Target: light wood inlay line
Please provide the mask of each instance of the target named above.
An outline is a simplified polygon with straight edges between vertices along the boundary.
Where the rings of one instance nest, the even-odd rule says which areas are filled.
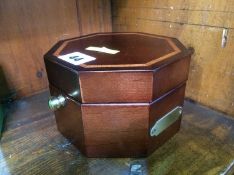
[[[121,67],[145,67],[150,66],[154,64],[164,60],[181,52],[181,50],[168,38],[167,37],[153,36],[145,34],[141,34],[140,32],[139,36],[140,35],[146,36],[153,37],[166,40],[170,46],[171,46],[174,51],[165,55],[164,55],[161,57],[154,59],[153,60],[146,63],[140,64],[125,64],[107,65],[90,65],[84,64],[78,65],[84,68],[109,68],[116,67],[114,68]],[[68,42],[75,41],[79,39],[84,39],[95,36],[93,35],[87,35],[89,36],[80,37],[82,38],[77,38],[65,41],[54,53],[53,56],[54,54],[57,58],[60,55],[61,51],[65,48],[68,43]],[[108,35],[109,34],[105,34],[99,33],[101,34],[96,34],[94,35],[100,36],[104,35]],[[136,34],[134,33],[120,33],[123,34]],[[118,33],[110,33],[113,35],[120,34]]]

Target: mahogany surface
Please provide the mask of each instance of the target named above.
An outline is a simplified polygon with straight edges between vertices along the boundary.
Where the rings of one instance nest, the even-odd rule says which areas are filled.
[[[87,156],[90,157],[136,157],[144,155],[146,152],[147,139],[148,131],[148,115],[149,117],[148,108],[148,104],[126,104],[123,103],[119,104],[106,104],[86,105],[82,105],[82,110],[85,134],[85,143],[87,151]]]
[[[184,100],[185,90],[186,84],[183,84],[171,91],[166,94],[158,100],[155,100],[155,101],[151,103],[149,114],[149,128],[153,128],[152,127],[156,121],[173,109],[177,106],[183,106]],[[154,151],[162,145],[170,138],[176,134],[179,131],[180,127],[181,119],[179,119],[158,136],[156,137],[149,137],[148,143],[148,154],[152,153]]]
[[[170,110],[177,106],[182,106],[184,97],[185,88],[185,84],[182,84],[166,94],[161,98],[151,103],[133,103],[89,104],[81,104],[70,99],[68,99],[68,105],[55,112],[55,116],[59,131],[80,149],[82,153],[89,157],[141,157],[149,154],[169,139],[179,130],[180,124],[180,120],[179,120],[167,128],[163,133],[156,137],[151,137],[149,134],[152,125],[166,113]],[[51,94],[63,93],[57,89],[51,86]]]
[[[82,103],[98,103],[119,102],[147,102],[151,101],[152,97],[153,87],[153,72],[147,71],[129,72],[125,71],[126,72],[82,72],[79,74],[80,82],[80,91],[82,95]]]
[[[84,141],[84,131],[80,104],[71,99],[67,100],[66,108],[61,108],[57,110],[54,112],[56,117],[55,117],[57,125],[58,130],[68,139],[69,139],[71,143],[78,147],[81,152],[85,152]],[[61,91],[54,87],[55,86],[50,85],[49,87],[50,89],[50,94],[54,96],[59,95],[62,93]]]
[[[119,35],[117,34],[105,35],[107,34],[101,34],[94,37],[85,37],[78,39],[74,39],[68,42],[63,45],[59,55],[62,55],[76,51],[80,52],[96,57],[97,59],[91,62],[87,63],[87,65],[104,65],[102,66],[111,65],[130,65],[129,66],[136,64],[143,64],[153,60],[151,58],[159,58],[174,51],[167,41],[163,38],[147,36],[142,35],[126,34]],[[118,54],[111,55],[103,53],[86,50],[84,49],[90,46],[96,46],[100,47],[104,46],[112,49],[116,49],[120,51]]]
[[[149,34],[143,33],[117,33],[113,32],[111,33],[98,33],[70,39],[60,41],[50,50],[45,54],[45,58],[58,63],[65,65],[74,69],[78,71],[92,71],[100,70],[98,71],[113,70],[150,70],[158,68],[166,64],[168,64],[178,59],[191,55],[191,52],[187,49],[175,38]],[[73,65],[57,58],[59,56],[78,51],[97,58],[96,60],[83,64],[76,66]],[[120,52],[116,54],[109,54],[93,51],[85,50],[90,46],[101,47],[105,47],[116,50],[119,50]]]
[[[111,103],[126,102],[130,103],[141,102],[150,102],[187,80],[190,60],[190,52],[177,40],[173,38],[159,36],[139,33],[105,33],[101,34],[94,34],[82,37],[61,41],[50,50],[45,56],[45,61],[49,83],[62,90],[72,98],[83,103]],[[76,51],[82,52],[97,58],[96,60],[77,66],[65,62],[56,56]],[[89,46],[105,46],[114,49],[118,49],[121,51],[114,55],[92,51],[84,50]],[[176,51],[179,52],[174,55],[169,54]],[[150,62],[159,60],[159,62],[147,64]],[[135,64],[145,64],[141,66],[135,66]]]
[[[53,95],[63,94],[67,99],[67,104],[62,108],[55,111],[56,121],[60,132],[80,149],[82,153],[89,157],[140,157],[149,155],[174,135],[180,129],[180,118],[159,135],[154,137],[150,137],[150,130],[155,122],[177,106],[183,106],[185,88],[188,75],[191,53],[177,39],[168,37],[139,33],[99,33],[76,38],[68,39],[57,43],[44,57],[51,93]],[[61,55],[72,53],[73,52],[80,52],[96,58],[96,60],[78,65],[73,65],[58,58]],[[115,55],[86,50],[88,46],[104,47],[121,51]]]
[[[168,92],[183,82],[187,81],[188,77],[189,70],[190,58],[184,58],[163,67],[155,72],[153,78],[153,98],[151,99],[155,99]]]

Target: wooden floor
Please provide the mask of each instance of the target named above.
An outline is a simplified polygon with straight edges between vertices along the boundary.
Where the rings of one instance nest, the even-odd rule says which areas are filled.
[[[142,164],[143,168],[143,174],[162,175],[167,174],[174,175],[172,174],[184,175],[182,174],[213,175],[218,174],[228,166],[234,158],[234,119],[201,106],[189,102],[185,102],[184,114],[182,122],[182,127],[179,133],[162,147],[149,157],[145,159],[88,159],[81,155],[78,150],[65,139],[57,131],[53,113],[47,109],[47,103],[48,93],[47,92],[15,102],[10,108],[9,115],[6,121],[6,129],[3,135],[0,146],[0,175],[34,175],[38,174],[53,175],[73,174],[82,175],[129,175],[131,164]]]

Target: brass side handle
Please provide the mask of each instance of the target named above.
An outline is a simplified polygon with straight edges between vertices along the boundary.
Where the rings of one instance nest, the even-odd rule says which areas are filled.
[[[151,129],[150,132],[150,136],[152,137],[157,136],[165,130],[176,121],[179,119],[182,113],[182,107],[180,106],[178,106],[176,107],[166,114],[161,118],[157,121],[155,123]]]
[[[56,97],[55,96],[51,96],[48,101],[48,107],[53,110],[56,110],[60,108],[65,106],[66,104],[66,97],[62,96],[64,95],[60,95]]]

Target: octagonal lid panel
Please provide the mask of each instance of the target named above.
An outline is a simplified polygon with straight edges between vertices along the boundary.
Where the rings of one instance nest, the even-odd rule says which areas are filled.
[[[77,70],[110,70],[121,69],[125,70],[132,69],[144,69],[148,70],[153,68],[158,67],[173,59],[182,58],[180,57],[184,55],[188,55],[188,50],[177,40],[173,38],[140,33],[100,33],[96,34],[92,34],[87,36],[70,39],[61,41],[53,48],[46,54],[52,55],[56,61],[64,64],[74,68]]]

